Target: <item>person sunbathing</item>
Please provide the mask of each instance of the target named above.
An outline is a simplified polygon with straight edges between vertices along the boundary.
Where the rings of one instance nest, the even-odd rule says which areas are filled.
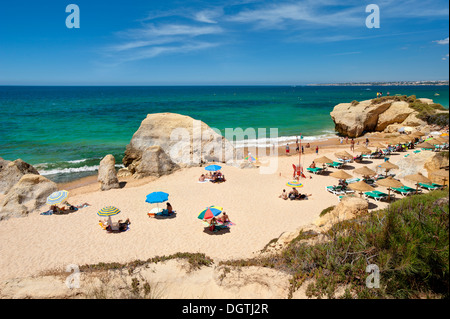
[[[223,212],[222,215],[222,217],[220,219],[222,222],[224,224],[228,222],[230,222],[229,216],[225,213],[227,212]]]
[[[296,190],[298,189],[293,188],[291,192],[289,194],[289,198],[292,200],[298,199],[297,198],[299,194],[300,193]]]
[[[279,197],[280,198],[284,199],[285,200],[289,199],[288,198],[288,194],[287,194],[285,189],[283,189],[283,191]]]
[[[206,177],[204,176],[206,175],[202,174],[199,179],[200,182],[204,182]]]
[[[316,168],[316,165],[314,161],[313,161],[311,165],[310,164],[309,168]]]
[[[125,222],[122,222],[122,220],[119,220],[118,223],[119,227],[119,231],[123,231],[127,230],[128,226],[129,225],[131,224],[129,218],[127,218]]]
[[[170,203],[168,201],[166,204],[167,212],[169,215],[173,213],[174,212],[172,207]]]

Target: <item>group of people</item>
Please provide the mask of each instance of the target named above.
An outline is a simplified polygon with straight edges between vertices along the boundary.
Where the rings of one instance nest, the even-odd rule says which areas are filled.
[[[131,223],[129,218],[127,218],[124,222],[123,220],[119,220],[117,223],[113,223],[111,220],[111,218],[107,218],[109,219],[99,220],[99,221],[106,231],[111,232],[116,231],[121,232],[126,231]]]
[[[296,188],[292,188],[292,192],[291,190],[288,194],[284,188],[282,192],[282,194],[278,197],[286,200],[288,199],[293,200],[302,200],[307,199],[308,196],[312,196],[312,194],[301,194]]]
[[[65,201],[64,206],[60,207],[56,205],[51,205],[49,211],[50,212],[54,214],[61,214],[68,213],[76,211],[80,208],[87,207],[85,206],[90,206],[90,204],[86,203],[76,206],[72,205]]]
[[[224,227],[228,227],[227,224],[231,222],[226,212],[222,212],[222,216],[218,218],[214,217],[213,218],[209,220],[209,227],[210,231],[214,231],[218,228]],[[219,225],[220,222],[223,225]]]
[[[210,181],[214,183],[219,182],[225,182],[226,180],[224,175],[219,171],[213,173],[209,172],[206,174],[201,174],[201,176],[199,178],[199,182],[201,182]]]

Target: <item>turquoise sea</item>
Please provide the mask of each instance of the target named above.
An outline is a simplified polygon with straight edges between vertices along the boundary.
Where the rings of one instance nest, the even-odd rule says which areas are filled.
[[[334,125],[329,114],[336,104],[356,100],[360,101],[375,98],[378,91],[392,95],[398,94],[432,99],[448,108],[449,104],[449,86],[338,87],[302,86],[232,86],[96,87],[0,86],[0,157],[9,160],[21,159],[35,166],[41,174],[56,182],[65,182],[96,173],[100,159],[107,154],[113,154],[120,165],[126,146],[148,113],[170,112],[188,115],[224,132],[225,128],[255,128],[278,128],[279,141],[294,140],[296,135],[302,134],[308,141],[335,134]]]

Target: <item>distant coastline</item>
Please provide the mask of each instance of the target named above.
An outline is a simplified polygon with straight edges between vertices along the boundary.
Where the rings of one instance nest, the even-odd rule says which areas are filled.
[[[446,80],[444,81],[409,81],[387,82],[359,82],[337,83],[314,84],[309,84],[306,86],[448,86],[450,81]]]

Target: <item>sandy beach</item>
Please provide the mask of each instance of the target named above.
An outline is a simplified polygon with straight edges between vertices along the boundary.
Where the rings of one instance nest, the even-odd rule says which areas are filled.
[[[69,215],[42,215],[37,211],[24,218],[12,218],[2,222],[1,242],[0,281],[18,277],[32,276],[49,269],[63,269],[70,264],[84,265],[105,262],[126,262],[138,259],[145,260],[153,256],[169,255],[179,252],[201,252],[216,260],[250,257],[259,252],[268,242],[286,232],[293,231],[299,227],[313,223],[323,209],[338,203],[338,197],[326,191],[325,186],[337,185],[337,180],[326,173],[322,175],[306,174],[307,179],[300,179],[304,186],[298,190],[302,193],[312,194],[308,200],[298,201],[283,200],[278,197],[283,189],[290,190],[286,183],[292,180],[292,164],[298,164],[299,157],[291,143],[291,156],[285,156],[284,147],[280,147],[279,157],[260,157],[261,166],[271,160],[278,160],[278,168],[274,174],[261,174],[259,169],[241,169],[224,165],[222,171],[228,181],[218,184],[198,182],[198,177],[206,171],[202,167],[186,168],[158,179],[152,178],[137,180],[130,178],[121,178],[122,188],[101,192],[95,176],[59,186],[70,191],[68,201],[74,205],[87,203],[91,205]],[[209,205],[221,206],[235,224],[227,231],[222,231],[212,234],[206,231],[203,222],[197,218],[198,214]],[[130,218],[131,223],[129,231],[117,234],[108,233],[99,227],[97,211],[106,206],[117,206],[122,212],[113,217],[114,221]],[[147,213],[157,205],[144,202],[147,195],[155,190],[169,193],[169,201],[176,212],[175,217],[163,219],[148,218]],[[325,156],[336,161],[335,151],[344,149],[350,152],[350,144],[339,144],[337,139],[322,141],[318,155],[308,149],[302,157],[302,164],[306,167],[318,156]],[[372,159],[360,164],[354,162],[344,170],[355,177],[362,177],[352,173],[354,169],[365,165],[372,169],[382,163],[384,159]],[[370,200],[370,210],[386,207],[387,203]],[[390,161],[396,164],[407,152],[391,156]],[[413,187],[413,183],[403,180],[404,184]],[[377,187],[382,191],[386,191],[385,187]],[[337,169],[329,168],[328,173]],[[40,212],[48,209],[44,206]]]

